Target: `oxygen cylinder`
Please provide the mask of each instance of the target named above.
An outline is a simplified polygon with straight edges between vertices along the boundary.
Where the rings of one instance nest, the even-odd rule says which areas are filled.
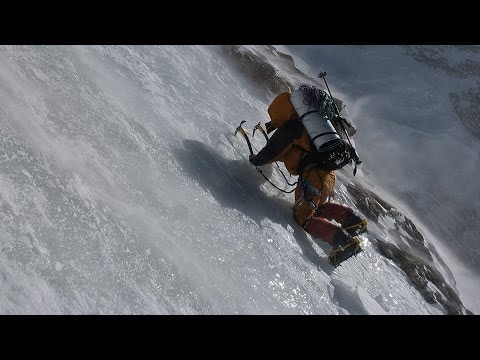
[[[293,91],[290,97],[291,102],[310,138],[313,144],[320,153],[328,149],[333,145],[337,143],[341,138],[328,118],[322,116],[322,115],[315,106],[315,104],[304,104],[304,95],[302,90],[298,89]]]

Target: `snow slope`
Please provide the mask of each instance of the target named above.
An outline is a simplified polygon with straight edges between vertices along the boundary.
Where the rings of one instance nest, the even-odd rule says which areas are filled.
[[[399,268],[377,252],[366,237],[362,238],[365,251],[335,270],[326,261],[327,246],[319,246],[295,224],[291,216],[292,195],[283,195],[268,185],[245,159],[248,153],[245,142],[232,134],[241,119],[250,131],[258,121],[266,122],[268,101],[257,96],[216,46],[1,46],[0,53],[0,314],[442,314],[440,306],[428,304]],[[275,167],[264,170],[277,184],[283,181]],[[339,199],[349,200],[347,190],[339,187]],[[264,144],[257,135],[252,141],[257,150]]]

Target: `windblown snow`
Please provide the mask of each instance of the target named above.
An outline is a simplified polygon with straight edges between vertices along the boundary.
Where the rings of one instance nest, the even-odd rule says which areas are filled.
[[[0,314],[443,314],[442,308],[425,300],[397,265],[379,254],[366,236],[362,236],[364,251],[335,270],[326,260],[329,245],[319,246],[292,220],[293,195],[281,193],[269,185],[247,160],[248,148],[240,136],[234,136],[234,131],[242,119],[249,135],[258,122],[267,123],[268,95],[260,98],[217,46],[1,46],[0,54]],[[263,172],[275,183],[289,189],[276,166],[266,166]],[[354,207],[345,188],[340,181],[337,187],[339,199]],[[257,151],[264,145],[264,139],[258,133],[251,140]],[[446,277],[454,288],[455,281],[447,269],[442,269]],[[359,150],[369,146],[357,140]],[[369,160],[365,155],[365,171]]]

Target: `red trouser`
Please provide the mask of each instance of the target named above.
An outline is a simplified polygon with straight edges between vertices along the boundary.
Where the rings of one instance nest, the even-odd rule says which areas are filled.
[[[350,226],[361,221],[361,218],[354,214],[351,208],[335,203],[328,202],[319,206],[312,217],[303,228],[315,238],[321,238],[322,240],[331,244],[335,238],[340,241],[345,240],[349,237],[348,233],[340,227],[327,220],[334,220],[344,226]]]

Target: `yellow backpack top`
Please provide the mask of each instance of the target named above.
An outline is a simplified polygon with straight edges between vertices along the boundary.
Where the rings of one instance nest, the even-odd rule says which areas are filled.
[[[272,102],[268,108],[268,113],[272,121],[266,123],[267,134],[274,130],[283,126],[287,122],[293,118],[298,116],[290,100],[290,92],[285,92],[278,95]]]

